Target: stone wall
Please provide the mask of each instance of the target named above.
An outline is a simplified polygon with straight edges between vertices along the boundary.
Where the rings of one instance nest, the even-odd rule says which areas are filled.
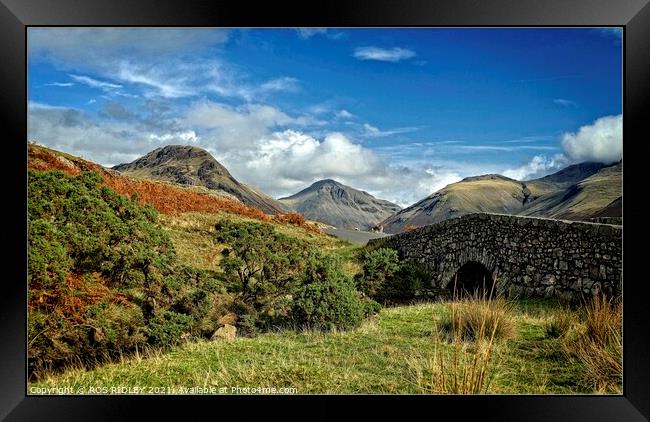
[[[604,291],[607,295],[620,294],[622,283],[622,226],[495,214],[476,213],[463,216],[420,228],[414,231],[369,241],[367,248],[389,247],[398,251],[402,259],[412,260],[426,267],[431,272],[433,289],[447,288],[460,267],[470,261],[480,262],[492,273],[497,291],[509,297],[560,297],[569,299]]]

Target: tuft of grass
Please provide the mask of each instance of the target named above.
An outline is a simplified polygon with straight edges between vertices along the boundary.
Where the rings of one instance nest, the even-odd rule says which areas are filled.
[[[578,319],[576,313],[572,310],[566,307],[565,307],[558,310],[551,315],[545,326],[545,332],[547,337],[556,339],[565,337],[571,332],[578,323]]]
[[[416,371],[417,385],[426,392],[460,394],[474,394],[487,393],[490,382],[494,376],[492,361],[493,354],[497,340],[515,338],[517,334],[517,327],[513,318],[513,306],[502,297],[491,299],[491,294],[481,294],[477,292],[472,296],[466,296],[449,303],[449,312],[443,316],[440,328],[436,323],[433,331],[434,341],[434,353],[427,363],[426,370],[430,374],[428,379],[424,378],[421,371]],[[445,347],[443,340],[451,338],[452,348]]]
[[[445,315],[440,326],[440,331],[453,339],[459,338],[463,340],[479,341],[487,336],[492,336],[496,339],[511,339],[517,336],[517,327],[512,317],[513,306],[501,296],[491,300],[484,296],[480,297],[476,295],[472,297],[467,297],[451,302],[450,307],[450,312]]]
[[[596,296],[589,301],[583,311],[586,331],[577,341],[565,344],[565,352],[576,357],[583,362],[585,369],[583,376],[584,381],[588,383],[590,387],[601,393],[622,393],[622,306],[619,300],[608,299],[604,296]]]

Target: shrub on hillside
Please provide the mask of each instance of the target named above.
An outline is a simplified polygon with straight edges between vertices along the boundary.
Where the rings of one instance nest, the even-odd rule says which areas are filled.
[[[427,297],[427,293],[432,289],[430,283],[431,277],[428,271],[420,265],[410,261],[401,261],[399,270],[391,277],[386,280],[378,290],[375,298],[379,301],[389,303],[403,303],[411,301],[420,297]]]
[[[301,281],[305,267],[307,251],[307,243],[277,232],[273,226],[265,223],[249,222],[236,222],[228,220],[221,220],[215,225],[217,242],[226,244],[221,265],[234,290],[239,294],[236,312],[241,316],[249,315],[239,320],[242,325],[245,320],[249,326],[252,320],[258,328],[284,324],[288,318],[291,308],[291,296]],[[250,332],[254,331],[250,326],[245,329]]]
[[[376,302],[362,299],[353,282],[343,271],[339,257],[332,255],[323,255],[313,251],[308,260],[303,283],[296,292],[293,305],[293,315],[294,321],[297,325],[315,329],[325,330],[334,328],[339,329],[347,329],[357,327],[367,315],[377,312],[379,307]]]
[[[224,293],[216,274],[178,266],[170,239],[157,223],[157,212],[149,205],[142,206],[132,199],[120,195],[102,185],[102,180],[95,172],[72,176],[57,172],[30,172],[28,196],[28,351],[31,370],[37,374],[48,368],[55,369],[69,362],[92,364],[100,360],[113,358],[144,344],[159,345],[175,344],[183,335],[206,335],[217,328],[215,296]]]
[[[381,248],[364,252],[362,259],[362,273],[358,274],[357,279],[357,285],[360,291],[371,297],[375,297],[387,279],[391,279],[400,269],[400,264],[397,251],[389,248]]]
[[[388,248],[382,248],[364,252],[361,257],[362,271],[355,278],[359,290],[370,297],[383,303],[400,303],[412,300],[423,294],[428,288],[430,278],[428,272],[421,266],[410,261],[400,261],[396,251]]]

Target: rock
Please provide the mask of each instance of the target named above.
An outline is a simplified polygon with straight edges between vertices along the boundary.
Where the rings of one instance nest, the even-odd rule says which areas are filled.
[[[541,284],[544,285],[548,286],[551,285],[555,285],[557,281],[555,276],[552,274],[548,274],[542,278]]]
[[[237,328],[233,326],[226,323],[224,326],[216,330],[211,339],[214,340],[224,339],[227,340],[235,340]]]

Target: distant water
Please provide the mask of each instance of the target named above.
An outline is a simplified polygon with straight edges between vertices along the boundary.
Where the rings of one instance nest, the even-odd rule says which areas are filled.
[[[349,241],[353,243],[364,245],[371,239],[379,238],[389,236],[389,234],[372,232],[350,230],[344,229],[331,229],[323,229],[324,232],[335,236],[341,239]]]

